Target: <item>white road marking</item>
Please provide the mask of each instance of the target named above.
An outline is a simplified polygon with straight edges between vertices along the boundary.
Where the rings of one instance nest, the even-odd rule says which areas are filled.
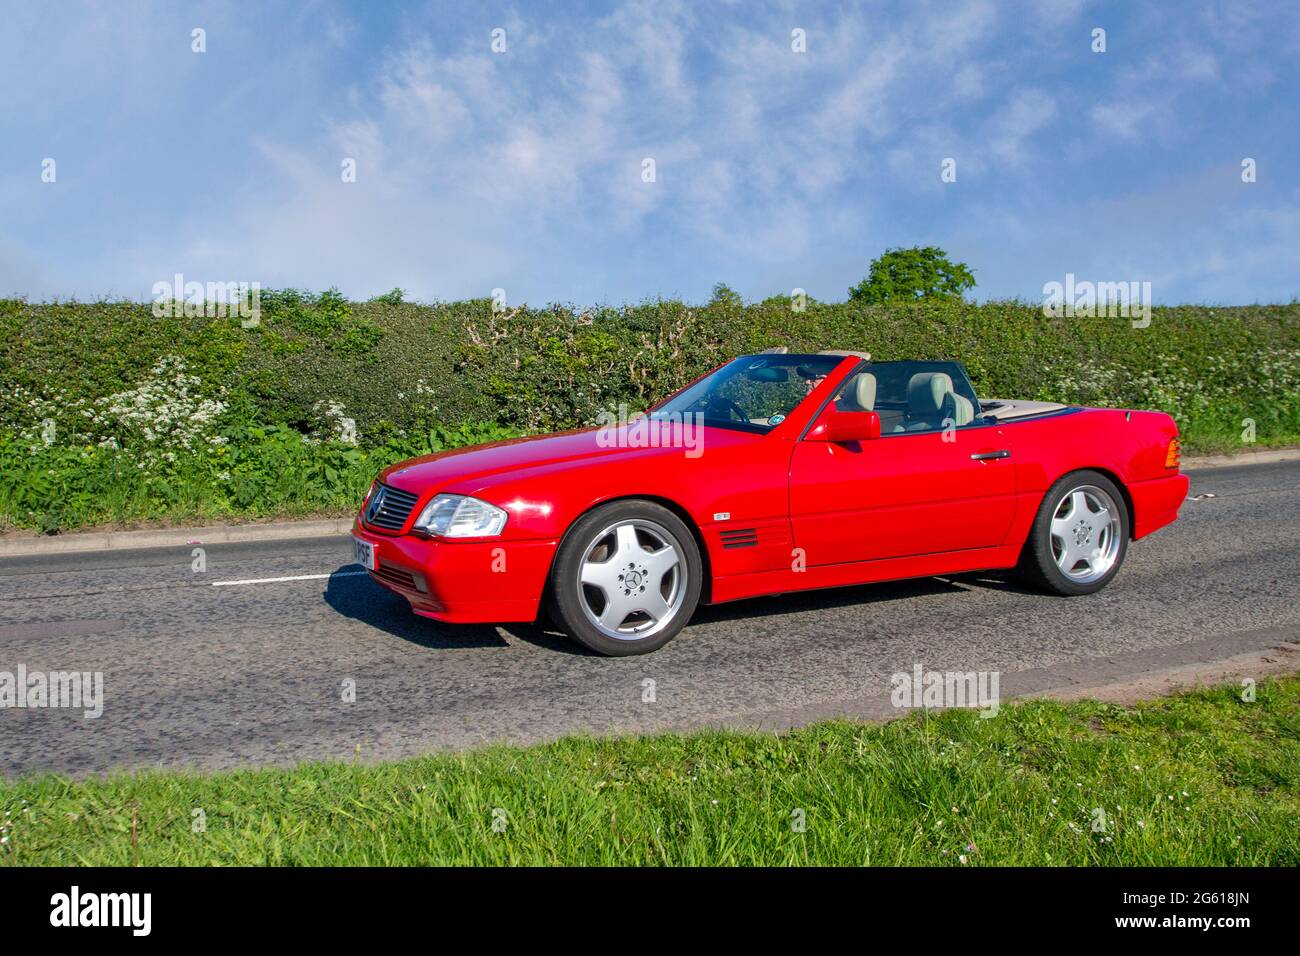
[[[330,573],[280,577],[259,579],[249,579],[211,582],[211,586],[234,586],[256,584],[288,582],[325,579],[336,577],[357,576],[367,574],[367,571],[346,571]]]

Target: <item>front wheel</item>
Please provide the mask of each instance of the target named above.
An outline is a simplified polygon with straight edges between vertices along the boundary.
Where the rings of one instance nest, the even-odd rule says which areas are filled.
[[[554,561],[549,587],[550,605],[556,624],[593,651],[612,657],[649,653],[668,643],[686,624],[695,610],[702,587],[702,565],[695,540],[688,527],[672,511],[651,502],[634,500],[605,504],[580,518],[565,537]]]
[[[1022,554],[1020,569],[1029,580],[1057,594],[1072,596],[1093,593],[1106,586],[1119,570],[1125,556],[1130,532],[1130,521],[1123,495],[1110,479],[1096,471],[1079,471],[1059,479],[1046,494],[1032,526]]]

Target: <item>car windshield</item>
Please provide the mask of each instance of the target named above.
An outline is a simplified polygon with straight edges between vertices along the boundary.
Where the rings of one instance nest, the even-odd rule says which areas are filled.
[[[650,416],[661,419],[672,416],[702,415],[705,424],[761,433],[765,433],[781,423],[794,409],[845,357],[839,355],[765,354],[739,358],[699,381],[654,410]]]

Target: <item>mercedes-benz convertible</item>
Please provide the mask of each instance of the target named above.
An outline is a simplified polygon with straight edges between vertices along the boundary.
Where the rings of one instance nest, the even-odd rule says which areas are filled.
[[[376,581],[405,598],[417,614],[451,623],[530,622],[547,613],[555,625],[601,655],[630,655],[656,650],[681,632],[698,606],[784,592],[993,569],[1013,569],[1052,595],[1081,596],[1100,590],[1116,577],[1131,543],[1176,520],[1189,483],[1179,470],[1179,436],[1174,420],[1165,413],[977,397],[964,367],[956,361],[873,361],[864,353],[766,354],[739,356],[639,415],[581,430],[454,450],[394,464],[379,475],[363,501],[353,529],[356,557]]]

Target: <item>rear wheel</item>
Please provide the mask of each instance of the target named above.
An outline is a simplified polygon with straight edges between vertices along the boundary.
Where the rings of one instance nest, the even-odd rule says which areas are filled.
[[[563,630],[594,651],[611,656],[625,656],[652,652],[667,643],[686,625],[695,610],[702,587],[702,566],[696,542],[688,527],[672,511],[651,502],[634,500],[609,503],[581,517],[562,541],[553,566],[550,583],[550,605],[553,619]]]
[[[1109,478],[1095,471],[1079,471],[1066,476],[1056,482],[1045,496],[1030,531],[1021,559],[1020,570],[1030,581],[1058,594],[1072,596],[1093,593],[1106,586],[1118,571],[1126,554],[1130,531],[1130,518],[1121,492]]]

